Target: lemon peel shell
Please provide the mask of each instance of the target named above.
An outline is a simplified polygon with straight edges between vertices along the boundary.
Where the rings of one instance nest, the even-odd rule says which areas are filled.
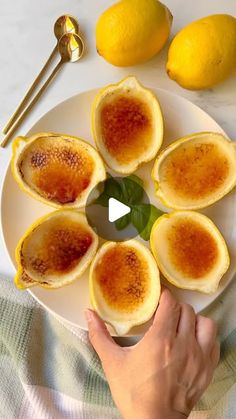
[[[144,323],[150,319],[154,313],[158,304],[160,295],[160,283],[159,272],[154,258],[148,248],[136,240],[133,239],[128,241],[120,243],[112,242],[106,242],[98,251],[90,267],[89,282],[89,292],[91,305],[105,321],[113,327],[118,335],[125,335],[133,327]],[[137,296],[132,296],[132,309],[130,312],[130,307],[125,306],[126,291],[122,288],[123,298],[121,294],[117,301],[117,305],[113,306],[103,294],[103,291],[96,276],[96,270],[103,262],[103,258],[110,254],[108,253],[114,250],[119,252],[119,249],[124,249],[121,251],[135,251],[138,257],[147,264],[147,286],[146,293],[143,300],[140,303]],[[119,308],[124,305],[122,310]],[[112,263],[114,263],[115,256]]]
[[[53,289],[60,288],[73,282],[79,278],[88,267],[96,253],[98,245],[98,237],[87,223],[85,214],[75,209],[64,209],[64,208],[52,212],[43,216],[38,219],[28,228],[20,239],[15,250],[15,257],[17,268],[17,272],[14,279],[15,285],[20,289],[24,289],[32,287],[36,285],[46,289]],[[30,268],[24,267],[22,265],[22,251],[24,243],[30,236],[34,235],[38,228],[50,220],[54,220],[56,216],[59,220],[61,216],[64,219],[73,220],[83,227],[91,237],[91,243],[86,252],[79,261],[75,267],[59,279],[59,275],[51,275],[52,279],[50,283],[45,283],[48,279],[46,276],[41,282],[35,278],[35,273],[33,274],[34,278],[31,275]],[[27,280],[24,280],[26,274]]]
[[[222,235],[211,219],[204,215],[194,211],[176,211],[166,214],[157,219],[152,228],[150,239],[150,246],[159,268],[164,277],[172,284],[178,288],[198,291],[203,293],[210,294],[216,291],[223,276],[227,271],[230,265],[230,259],[228,249],[225,241]],[[183,273],[181,269],[176,266],[171,258],[171,243],[167,240],[171,240],[171,229],[175,228],[178,222],[187,222],[196,223],[197,227],[204,229],[206,233],[210,235],[214,241],[214,245],[217,253],[217,256],[214,263],[208,271],[200,277],[192,277],[188,274]],[[198,256],[196,257],[201,258],[201,245],[197,250]],[[191,264],[191,260],[187,260],[185,261]]]
[[[163,142],[164,128],[163,118],[161,108],[157,98],[152,91],[143,86],[134,76],[129,76],[117,83],[109,85],[101,89],[97,94],[92,104],[91,121],[94,140],[98,149],[106,163],[111,169],[118,173],[125,174],[130,174],[137,170],[138,167],[144,163],[151,161],[155,157]],[[108,150],[102,127],[102,118],[101,116],[103,108],[108,102],[111,103],[119,96],[133,100],[138,99],[141,105],[147,106],[147,116],[149,123],[148,131],[144,132],[141,138],[137,137],[139,133],[133,135],[136,146],[133,146],[135,156],[130,155],[129,160],[126,154],[130,152],[126,145],[130,139],[121,138],[124,144],[125,151],[121,150],[124,155],[124,161],[119,160],[119,156],[116,155],[116,150]],[[121,148],[118,140],[114,140],[116,144],[113,146]],[[119,124],[117,124],[116,129],[119,133]],[[137,114],[134,113],[131,118],[135,118]],[[137,147],[141,148],[139,152],[136,151]],[[145,147],[144,146],[145,141],[147,141]]]

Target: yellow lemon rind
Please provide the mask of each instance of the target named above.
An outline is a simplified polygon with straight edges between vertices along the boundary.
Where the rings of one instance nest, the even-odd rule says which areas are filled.
[[[102,56],[106,61],[115,66],[122,67],[126,67],[140,64],[149,60],[161,51],[168,39],[170,34],[173,17],[168,7],[159,1],[151,0],[130,0],[128,1],[118,1],[105,10],[100,16],[96,25],[96,46],[98,54]]]
[[[179,145],[205,135],[219,135],[232,146],[235,150],[235,158],[236,156],[236,144],[231,140],[225,137],[221,133],[209,132],[201,132],[190,135],[177,140],[172,143],[163,150],[161,152],[156,159],[151,173],[151,177],[154,182],[155,188],[155,194],[157,198],[159,198],[165,207],[176,210],[195,210],[202,209],[209,206],[213,204],[221,199],[234,189],[236,185],[236,170],[235,173],[235,178],[229,186],[224,188],[215,198],[209,199],[201,203],[184,205],[178,205],[173,201],[168,199],[164,192],[162,191],[158,172],[161,164],[164,159],[168,154],[177,149]]]
[[[121,315],[116,320],[111,319],[108,314],[104,314],[105,302],[99,304],[96,299],[96,296],[94,290],[94,285],[95,281],[93,277],[93,273],[96,265],[102,255],[105,254],[106,250],[118,244],[110,241],[104,243],[97,253],[90,266],[89,279],[89,291],[90,303],[93,308],[100,316],[106,323],[113,327],[117,334],[117,335],[122,336],[126,334],[134,327],[141,325],[150,320],[155,312],[159,302],[161,291],[160,277],[159,270],[156,263],[155,259],[149,249],[136,240],[132,239],[131,240],[121,243],[127,246],[131,245],[140,250],[145,252],[145,255],[148,259],[150,271],[151,290],[150,293],[152,298],[150,298],[151,302],[148,312],[144,313],[140,317],[140,312],[138,318],[134,319],[129,319],[123,320]],[[120,315],[116,311],[116,315]]]
[[[204,215],[198,212],[185,210],[186,211],[175,211],[171,213],[163,215],[156,220],[152,228],[150,238],[150,244],[151,250],[156,260],[158,266],[161,272],[167,281],[176,287],[180,289],[186,289],[192,291],[196,291],[200,292],[204,294],[212,294],[217,291],[221,280],[223,276],[227,271],[230,265],[230,258],[228,249],[224,238],[221,233],[211,219]],[[183,285],[178,282],[174,277],[170,275],[168,270],[161,261],[159,256],[155,248],[155,238],[156,230],[162,220],[174,217],[179,214],[184,214],[189,215],[197,215],[198,219],[204,220],[212,230],[217,238],[218,243],[220,243],[220,249],[223,256],[224,253],[224,267],[222,264],[221,273],[221,277],[220,275],[216,282],[213,275],[213,280],[207,287],[205,284],[201,284],[200,280],[198,280],[198,285],[194,285],[190,283]]]
[[[98,237],[90,227],[90,230],[93,235],[93,250],[89,258],[84,262],[83,260],[83,266],[80,271],[77,277],[66,283],[60,284],[57,283],[45,284],[35,281],[29,284],[24,283],[21,278],[25,270],[22,266],[21,261],[21,249],[24,242],[27,237],[40,225],[45,221],[57,214],[64,213],[73,213],[77,212],[80,215],[86,220],[84,213],[76,209],[66,208],[62,208],[47,214],[39,218],[34,222],[28,228],[18,242],[15,251],[15,257],[17,268],[16,274],[14,278],[14,282],[17,288],[23,290],[37,285],[43,288],[51,290],[54,289],[58,289],[70,284],[80,278],[80,277],[85,271],[87,269],[96,253],[98,246]]]
[[[14,139],[12,146],[11,172],[20,189],[27,194],[33,198],[49,206],[57,209],[64,208],[83,208],[85,205],[87,197],[94,186],[98,183],[106,179],[106,172],[103,160],[98,151],[94,147],[84,140],[78,137],[73,136],[69,135],[50,132],[42,132],[31,136],[27,137],[20,136]],[[86,193],[83,193],[82,198],[78,201],[68,204],[60,204],[45,198],[35,191],[23,181],[17,169],[17,162],[20,155],[25,148],[35,140],[39,138],[46,137],[61,137],[75,140],[80,142],[86,149],[92,153],[92,156],[96,166],[90,185]]]
[[[135,76],[128,76],[117,83],[111,84],[101,89],[97,94],[92,104],[91,119],[92,132],[95,143],[97,147],[108,167],[118,173],[127,175],[136,171],[138,167],[154,159],[158,152],[163,142],[164,128],[164,122],[161,107],[157,97],[151,90],[145,87],[139,82]],[[134,91],[137,89],[145,94],[148,99],[148,103],[152,103],[151,109],[152,111],[152,116],[156,124],[155,131],[153,134],[153,140],[149,147],[147,155],[125,165],[120,164],[106,149],[100,137],[97,133],[97,114],[100,103],[106,97],[108,93],[118,90],[123,87],[129,86],[129,82],[134,87]]]
[[[166,69],[168,76],[182,87],[189,90],[200,90],[210,88],[220,83],[234,73],[236,66],[235,56],[236,52],[236,21],[235,17],[228,14],[216,14],[207,16],[192,22],[180,30],[176,35],[172,41],[169,48]],[[227,32],[227,37],[223,36]]]

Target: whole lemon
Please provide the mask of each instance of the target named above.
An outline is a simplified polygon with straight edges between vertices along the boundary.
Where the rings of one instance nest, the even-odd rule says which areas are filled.
[[[166,68],[168,74],[171,79],[175,80],[178,84],[187,89],[194,90],[209,88],[220,82],[230,75],[236,67],[236,19],[232,16],[223,14],[209,16],[196,21],[188,25],[177,34],[171,43],[168,54],[168,60]]]
[[[157,0],[121,0],[106,10],[100,17],[97,23],[96,30],[96,41],[98,53],[106,59],[110,63],[117,66],[128,66],[135,65],[148,60],[158,53],[162,48],[168,39],[171,27],[172,20],[172,16],[167,7]]]

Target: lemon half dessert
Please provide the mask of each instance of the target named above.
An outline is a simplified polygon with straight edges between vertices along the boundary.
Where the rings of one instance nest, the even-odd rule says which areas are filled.
[[[197,133],[174,142],[159,155],[155,163],[152,173],[152,177],[155,183],[156,189],[156,194],[166,206],[175,209],[198,209],[206,207],[214,203],[219,200],[234,188],[236,184],[236,150],[234,142],[229,140],[219,133],[207,132]]]
[[[206,293],[212,293],[216,291],[222,277],[229,267],[230,262],[227,247],[224,239],[219,231],[212,221],[204,215],[193,211],[177,211],[170,214],[166,214],[160,217],[153,225],[150,238],[151,248],[160,269],[165,278],[174,285],[180,288],[192,290],[197,290]]]
[[[152,160],[156,155],[163,141],[163,121],[161,109],[156,96],[149,90],[145,88],[139,83],[135,77],[130,76],[120,82],[120,83],[108,86],[101,90],[97,95],[94,101],[92,109],[92,123],[93,135],[97,146],[102,156],[109,167],[118,173],[129,174],[135,171],[140,164]]]
[[[68,284],[79,278],[89,265],[96,252],[98,244],[98,238],[88,224],[85,215],[75,210],[65,209],[61,209],[45,216],[35,222],[27,231],[18,244],[16,250],[17,273],[15,279],[15,283],[18,288],[27,288],[36,285],[46,288],[58,288]]]
[[[13,144],[13,155],[11,164],[13,176],[21,188],[31,196],[51,206],[58,207],[83,207],[90,192],[95,185],[106,178],[106,174],[103,162],[97,151],[91,145],[79,138],[59,134],[47,133],[41,133],[28,137],[20,137],[16,138]]]
[[[144,323],[150,319],[154,313],[158,304],[160,295],[160,285],[159,272],[155,261],[150,251],[143,245],[135,240],[131,240],[122,243],[108,242],[101,247],[91,265],[90,270],[90,300],[93,307],[103,319],[105,321],[113,326],[118,335],[124,335],[134,326]]]

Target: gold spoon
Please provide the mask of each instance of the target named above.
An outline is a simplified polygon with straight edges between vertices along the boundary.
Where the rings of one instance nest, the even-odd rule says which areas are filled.
[[[41,80],[45,73],[50,63],[54,57],[57,52],[58,48],[58,43],[61,37],[66,33],[74,33],[79,34],[79,25],[75,18],[69,15],[63,15],[57,19],[54,25],[54,33],[58,41],[52,52],[49,57],[44,66],[40,72],[27,92],[14,113],[2,131],[5,135],[18,117],[21,112],[28,102],[38,84]]]
[[[60,61],[53,70],[50,75],[36,95],[8,132],[1,143],[1,147],[5,146],[12,135],[16,130],[37,101],[45,90],[56,74],[62,67],[66,62],[75,62],[79,60],[82,56],[84,51],[84,44],[82,39],[79,35],[71,33],[67,33],[62,36],[58,44],[58,49],[61,56],[61,60]]]

